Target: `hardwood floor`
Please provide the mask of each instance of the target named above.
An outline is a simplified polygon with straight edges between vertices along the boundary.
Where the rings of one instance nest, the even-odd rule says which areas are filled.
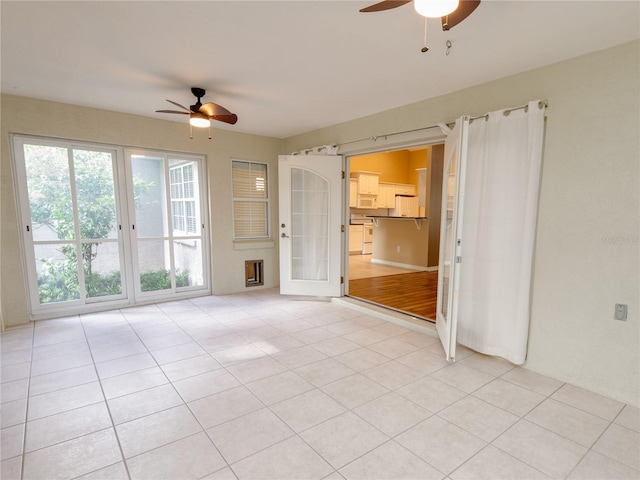
[[[349,295],[355,297],[417,316],[432,320],[436,319],[437,280],[438,272],[410,272],[404,273],[353,279],[349,279]]]

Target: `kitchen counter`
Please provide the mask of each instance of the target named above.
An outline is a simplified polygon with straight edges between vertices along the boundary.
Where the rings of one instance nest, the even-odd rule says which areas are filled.
[[[374,226],[378,227],[378,221],[382,219],[383,220],[413,220],[416,224],[416,228],[420,229],[422,221],[427,221],[429,217],[419,217],[397,216],[371,216]]]

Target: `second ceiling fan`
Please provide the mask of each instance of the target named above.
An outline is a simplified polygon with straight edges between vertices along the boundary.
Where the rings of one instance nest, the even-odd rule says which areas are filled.
[[[442,29],[446,32],[467,18],[480,4],[480,0],[384,0],[363,9],[359,11],[366,13],[383,11],[399,7],[414,1],[414,6],[418,13],[426,17],[441,17]]]

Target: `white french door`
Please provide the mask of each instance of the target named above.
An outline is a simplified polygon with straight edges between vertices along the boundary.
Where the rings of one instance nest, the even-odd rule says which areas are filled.
[[[443,173],[443,177],[439,271],[437,293],[436,328],[444,349],[447,360],[452,362],[455,358],[460,270],[462,262],[462,227],[467,145],[469,117],[464,116],[457,121],[455,127],[447,137],[445,143],[445,155]]]
[[[48,312],[52,314],[61,309],[70,309],[102,303],[126,300],[129,296],[126,269],[126,236],[121,227],[125,213],[123,209],[124,184],[119,170],[117,148],[27,137],[15,136],[13,141],[24,245],[24,251],[31,310],[34,315]]]
[[[156,152],[127,150],[125,154],[127,169],[130,174],[128,180],[129,195],[134,201],[129,203],[129,210],[132,247],[133,282],[137,298],[165,297],[169,294],[207,289],[207,258],[205,246],[206,234],[203,211],[205,206],[201,192],[205,189],[202,157],[196,157]]]
[[[286,294],[325,296],[340,296],[342,292],[342,224],[343,206],[342,202],[343,182],[342,176],[343,160],[341,156],[329,156],[293,155],[279,157],[279,225],[278,230],[280,250],[280,293]]]
[[[208,291],[207,238],[204,219],[206,215],[204,162],[202,157],[127,151],[118,147],[16,135],[12,137],[22,233],[24,260],[32,318],[41,318],[115,308],[151,300],[156,296],[168,300]]]

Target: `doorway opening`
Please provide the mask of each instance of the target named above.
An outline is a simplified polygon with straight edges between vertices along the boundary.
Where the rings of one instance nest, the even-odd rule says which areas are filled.
[[[436,317],[441,205],[444,152],[444,144],[432,144],[349,157],[349,229],[348,296],[434,322]]]

